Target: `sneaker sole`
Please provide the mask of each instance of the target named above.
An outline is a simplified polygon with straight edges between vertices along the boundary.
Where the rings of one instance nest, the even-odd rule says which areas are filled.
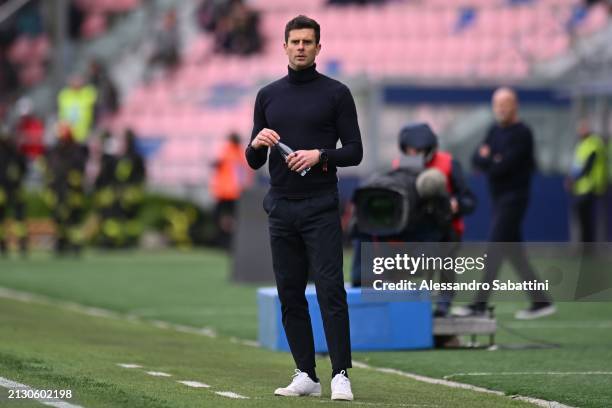
[[[291,393],[285,393],[277,391],[275,391],[274,394],[275,396],[290,397],[318,397],[322,396],[320,392],[316,393],[303,394]]]
[[[529,314],[523,315],[517,315],[514,317],[518,320],[530,320],[537,319],[543,317],[549,316],[556,313],[556,311],[557,311],[555,307],[549,307],[533,312],[529,312]]]
[[[353,401],[353,397],[352,395],[340,394],[335,394],[337,395],[332,395],[331,398],[332,400],[347,401]]]

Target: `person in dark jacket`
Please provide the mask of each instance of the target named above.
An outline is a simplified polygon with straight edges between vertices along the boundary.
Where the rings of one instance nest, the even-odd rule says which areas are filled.
[[[46,170],[47,188],[44,195],[46,202],[52,210],[53,218],[56,225],[56,239],[55,250],[59,256],[69,251],[79,252],[83,241],[81,226],[84,214],[85,206],[84,175],[88,152],[85,146],[79,145],[74,139],[70,126],[66,123],[59,123],[58,128],[58,142],[48,153],[46,159]]]
[[[0,253],[6,256],[8,247],[5,223],[9,211],[12,210],[13,220],[13,231],[18,240],[21,253],[24,255],[27,253],[27,232],[25,224],[25,204],[22,183],[26,173],[26,157],[19,151],[14,139],[6,129],[0,129]]]
[[[518,99],[516,94],[511,88],[501,87],[494,92],[492,103],[496,123],[490,127],[485,139],[475,151],[472,161],[476,168],[487,175],[493,211],[488,241],[492,244],[488,253],[488,260],[483,281],[491,284],[496,278],[503,260],[507,258],[516,270],[523,281],[539,280],[528,260],[523,246],[517,243],[522,242],[522,223],[528,206],[532,176],[536,166],[534,155],[534,143],[531,129],[518,118]],[[531,301],[530,307],[515,314],[516,319],[532,319],[556,313],[556,309],[545,292],[535,290],[527,292]],[[491,292],[482,290],[477,293],[474,303],[465,308],[456,309],[456,315],[475,315],[484,314]],[[496,243],[512,243],[502,250]]]
[[[144,185],[146,177],[146,171],[144,159],[137,149],[135,133],[130,129],[126,129],[122,139],[122,145],[116,155],[105,152],[101,159],[100,171],[95,183],[96,191],[95,200],[100,220],[100,235],[99,240],[101,245],[108,248],[118,248],[136,245],[142,229],[138,216],[144,199]],[[106,141],[107,146],[111,141],[109,136]]]

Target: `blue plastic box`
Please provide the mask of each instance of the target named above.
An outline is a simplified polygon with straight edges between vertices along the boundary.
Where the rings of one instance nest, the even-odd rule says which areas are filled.
[[[362,300],[360,288],[347,288],[347,297],[349,308],[352,350],[387,350],[410,349],[427,349],[433,346],[431,301],[426,293],[417,296],[414,301],[404,302],[391,301],[387,302],[375,302]],[[282,324],[280,304],[276,287],[265,287],[258,289],[257,295],[259,319],[259,341],[262,346],[273,350],[290,351]],[[320,311],[316,296],[314,285],[308,285],[306,293],[313,329],[316,352],[327,352],[327,348]]]

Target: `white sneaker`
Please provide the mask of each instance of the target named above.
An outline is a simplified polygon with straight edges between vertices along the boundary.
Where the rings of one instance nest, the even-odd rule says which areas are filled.
[[[515,318],[519,320],[530,320],[539,318],[551,315],[556,313],[556,307],[551,303],[545,303],[541,304],[534,304],[528,309],[523,310],[519,311],[515,314]]]
[[[313,381],[306,372],[302,372],[298,369],[295,369],[292,382],[287,387],[281,388],[277,388],[274,393],[276,396],[289,396],[293,397],[302,396],[314,396],[318,397],[321,396],[321,384]]]
[[[343,369],[340,373],[335,375],[331,382],[331,400],[336,400],[353,401],[353,394],[351,388],[351,384],[349,378],[345,375],[346,373]]]

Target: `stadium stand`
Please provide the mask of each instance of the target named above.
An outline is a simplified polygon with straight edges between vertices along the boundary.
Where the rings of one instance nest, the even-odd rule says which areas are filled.
[[[266,45],[258,56],[240,57],[215,53],[213,35],[201,32],[186,44],[181,65],[172,77],[139,86],[129,93],[124,106],[114,123],[118,128],[131,124],[143,137],[161,140],[162,146],[150,161],[152,181],[159,184],[186,183],[203,184],[208,174],[208,166],[202,164],[211,161],[224,135],[234,130],[247,137],[250,131],[254,86],[285,74],[286,63],[280,45],[285,23],[299,10],[318,20],[322,27],[322,52],[318,60],[319,70],[334,76],[376,79],[391,78],[411,78],[422,81],[504,81],[518,82],[529,79],[534,65],[544,63],[568,52],[576,38],[589,36],[606,25],[608,16],[605,6],[584,7],[581,2],[572,0],[494,1],[469,0],[459,3],[449,0],[401,1],[380,5],[357,6],[353,5],[329,6],[320,1],[269,0],[248,3],[261,13],[260,29]]]

